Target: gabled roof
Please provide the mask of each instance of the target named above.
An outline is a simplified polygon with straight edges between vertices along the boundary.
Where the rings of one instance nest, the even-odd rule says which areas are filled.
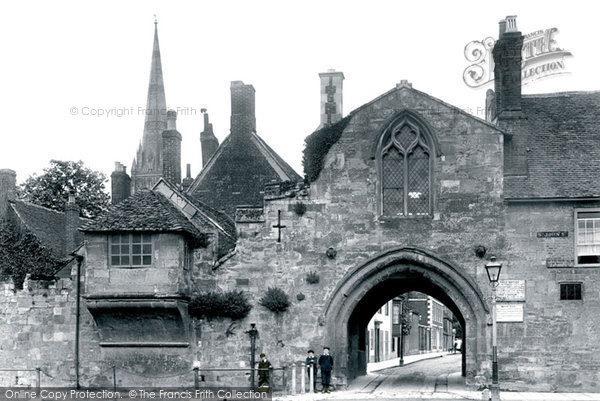
[[[184,215],[180,210],[176,207],[163,195],[157,192],[148,190],[143,190],[111,207],[106,211],[79,229],[84,232],[178,232],[188,234],[194,239],[203,242],[205,237]]]
[[[254,132],[234,136],[230,135],[225,139],[186,192],[193,198],[199,200],[217,210],[223,210],[230,216],[234,216],[236,205],[255,205],[262,206],[264,186],[272,182],[288,181],[297,182],[303,180],[289,165]]]
[[[484,119],[482,119],[438,98],[426,93],[413,88],[411,84],[400,83],[396,85],[396,87],[390,90],[370,101],[360,106],[349,113],[349,115],[355,114],[367,107],[388,96],[396,91],[404,90],[408,90],[441,104],[449,108],[458,113],[468,117],[497,131],[502,134],[508,134],[497,126]]]
[[[522,135],[526,135],[526,144],[527,176],[505,176],[505,199],[552,198],[573,198],[600,197],[600,91],[594,92],[567,92],[550,94],[526,95],[522,99],[522,110],[527,119],[529,129]]]
[[[63,260],[69,257],[66,252],[66,218],[65,213],[60,212],[20,200],[10,200],[10,206],[20,224],[37,237],[42,245],[51,249],[54,256],[59,260]],[[84,218],[79,218],[82,225],[90,220]]]

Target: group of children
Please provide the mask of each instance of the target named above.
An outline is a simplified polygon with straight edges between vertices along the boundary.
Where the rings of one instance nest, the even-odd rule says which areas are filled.
[[[323,349],[323,354],[317,359],[312,349],[308,351],[308,355],[305,362],[307,370],[307,374],[310,381],[310,369],[313,368],[314,386],[314,392],[317,392],[316,379],[317,372],[320,368],[321,374],[321,380],[322,388],[321,392],[326,393],[330,392],[331,375],[334,363],[333,357],[329,354],[330,348],[325,346]],[[269,388],[269,376],[271,364],[267,359],[265,354],[261,352],[260,356],[261,360],[258,364],[258,384],[259,388]]]

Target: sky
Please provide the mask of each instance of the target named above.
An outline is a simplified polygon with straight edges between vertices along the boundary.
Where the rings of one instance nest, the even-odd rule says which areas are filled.
[[[155,14],[157,19],[167,106],[179,111],[177,126],[182,135],[182,164],[191,163],[193,176],[201,169],[200,133],[203,127],[201,108],[207,109],[217,137],[221,142],[229,133],[230,81],[241,80],[256,88],[257,133],[302,175],[303,140],[319,126],[319,73],[333,68],[345,74],[343,93],[344,115],[407,79],[416,88],[483,118],[485,93],[492,85],[470,89],[463,80],[463,72],[470,64],[463,55],[466,43],[498,35],[498,21],[508,15],[517,15],[517,26],[523,34],[554,27],[560,31],[554,36],[559,46],[574,55],[564,61],[567,73],[532,82],[524,87],[523,93],[600,90],[599,57],[596,30],[598,14],[592,2],[527,1],[477,2],[417,1],[261,1],[202,1],[23,1],[1,2],[0,42],[3,56],[0,65],[0,114],[3,124],[0,152],[0,167],[16,170],[19,184],[33,173],[41,174],[51,159],[82,160],[89,167],[110,176],[116,161],[126,164],[128,173],[142,135],[144,115],[137,110],[145,107],[149,78]]]

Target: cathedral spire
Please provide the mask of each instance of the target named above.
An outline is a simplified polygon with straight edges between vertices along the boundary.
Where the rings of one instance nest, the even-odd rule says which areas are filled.
[[[155,16],[154,26],[155,25],[150,77],[147,101],[145,125],[144,130],[145,137],[149,130],[156,131],[158,136],[166,127],[167,117],[166,102],[163,78],[158,36],[157,21]]]
[[[154,16],[154,24],[155,26],[149,83],[145,113],[145,118],[143,135],[141,146],[138,151],[132,170],[132,193],[139,189],[152,187],[159,178],[162,177],[163,169],[163,141],[162,134],[167,128],[167,114],[166,101],[158,36],[158,32],[156,16]]]

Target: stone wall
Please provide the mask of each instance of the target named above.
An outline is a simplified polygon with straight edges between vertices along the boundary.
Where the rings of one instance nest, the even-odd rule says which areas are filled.
[[[600,204],[567,202],[512,203],[508,206],[506,225],[509,251],[506,266],[502,274],[506,278],[516,278],[526,281],[526,298],[523,323],[498,323],[500,381],[510,381],[511,388],[549,390],[576,390],[598,391],[600,359],[600,324],[597,317],[600,312],[599,297],[600,269],[592,267],[574,267],[575,243],[575,233],[574,208],[599,206]],[[562,282],[583,282],[583,300],[560,300],[560,286]],[[568,231],[568,237],[538,237],[538,233]]]
[[[15,372],[0,371],[0,387],[12,386],[35,387],[37,374],[31,370],[40,369],[40,385],[45,386],[69,386],[74,384],[75,317],[75,300],[72,279],[63,279],[56,281],[26,281],[23,290],[14,291],[13,282],[0,282],[0,369],[23,369]]]

